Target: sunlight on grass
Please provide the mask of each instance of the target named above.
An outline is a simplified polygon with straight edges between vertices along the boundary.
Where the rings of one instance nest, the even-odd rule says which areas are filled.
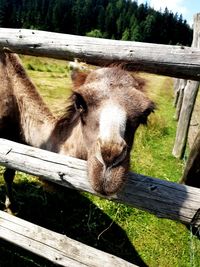
[[[143,126],[139,128],[136,134],[134,148],[131,155],[131,168],[136,172],[176,182],[179,180],[183,170],[183,163],[173,157],[171,152],[173,146],[176,128],[176,123],[173,119],[174,110],[172,106],[173,99],[172,88],[172,80],[169,78],[147,74],[145,79],[148,79],[148,93],[151,98],[155,102],[157,107],[154,114],[151,115],[149,119],[148,126],[146,127]]]
[[[53,113],[60,115],[64,111],[67,104],[67,100],[71,92],[71,88],[72,84],[71,82],[70,75],[67,62],[65,61],[46,58],[42,58],[26,56],[21,56],[21,57],[29,75],[47,104],[48,104]],[[32,67],[31,69],[30,64]],[[47,70],[48,67],[48,72]]]
[[[77,207],[72,215],[71,213],[65,215],[63,212],[65,205],[73,206],[74,200],[69,203],[65,202],[66,195],[60,193],[49,196],[52,205],[62,206],[57,215],[52,214],[56,210],[51,208],[48,214],[45,197],[49,195],[41,190],[41,184],[36,178],[23,174],[19,173],[16,180],[16,184],[25,184],[30,183],[33,189],[28,191],[27,199],[31,194],[31,202],[38,201],[39,205],[44,206],[47,216],[45,217],[46,225],[52,224],[53,228],[57,230],[59,217],[61,227],[63,230],[67,220],[81,235],[81,227],[89,229],[89,234],[88,239],[94,238],[94,242],[88,241],[88,244],[104,249],[99,243],[105,241],[111,251],[118,238],[116,235],[108,244],[107,238],[114,228],[114,223],[119,226],[126,235],[141,258],[149,267],[153,267],[157,266],[162,267],[191,267],[191,253],[194,254],[194,266],[200,266],[200,241],[194,236],[191,240],[190,233],[183,224],[164,219],[160,219],[146,212],[96,197],[87,193],[79,194],[84,198],[86,197],[89,202],[89,209],[85,211],[84,217],[76,219],[80,212]],[[176,123],[173,119],[174,111],[172,104],[173,100],[172,79],[161,76],[158,76],[142,73],[141,76],[147,78],[147,92],[150,98],[156,103],[157,107],[155,113],[151,115],[147,127],[141,126],[138,130],[135,137],[134,148],[131,154],[131,169],[136,172],[170,181],[178,182],[183,170],[183,162],[174,158],[171,153],[175,136],[176,127]],[[66,101],[71,91],[71,82],[65,61],[59,61],[52,59],[46,59],[27,57],[21,57],[29,74],[52,111],[61,114],[66,105]],[[124,248],[123,242],[118,246],[117,250],[121,257],[126,256],[128,260],[132,258]],[[44,219],[44,215],[37,211],[39,215],[36,220],[39,224]],[[102,220],[102,213],[106,215],[112,221]],[[6,192],[1,185],[0,190],[1,196]],[[84,209],[84,203],[80,202],[78,205],[80,209]],[[91,213],[91,205],[95,204],[95,209]],[[53,203],[58,197],[59,201],[54,204]],[[103,212],[101,213],[96,213],[96,209]],[[191,252],[191,241],[194,248]],[[3,184],[3,179],[1,178],[0,183]],[[22,195],[27,193],[22,190]],[[79,241],[80,236],[76,237]],[[48,215],[51,219],[48,221]],[[36,190],[37,184],[39,189]],[[74,195],[78,194],[74,191]]]

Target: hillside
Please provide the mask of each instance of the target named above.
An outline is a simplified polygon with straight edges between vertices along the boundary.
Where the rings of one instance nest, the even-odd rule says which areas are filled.
[[[166,44],[174,44],[191,45],[192,37],[192,30],[184,19],[181,14],[174,14],[166,8],[163,12],[156,11],[146,4],[137,5],[137,1],[125,0],[63,0],[25,0],[0,0],[0,27],[13,28],[22,28],[37,29],[79,35],[86,35],[98,37],[102,37],[112,39],[117,39]]]

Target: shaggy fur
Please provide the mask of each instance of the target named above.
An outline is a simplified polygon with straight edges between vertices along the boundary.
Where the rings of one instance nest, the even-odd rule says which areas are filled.
[[[36,88],[29,78],[22,65],[17,55],[9,53],[0,53],[0,77],[1,81],[0,88],[0,137],[71,156],[83,159],[88,160],[88,174],[91,184],[96,191],[101,194],[112,194],[121,189],[126,177],[129,166],[130,152],[133,144],[134,134],[139,124],[146,123],[148,115],[154,110],[154,104],[145,94],[142,89],[145,81],[135,78],[126,71],[116,66],[112,67],[100,68],[87,73],[74,72],[72,75],[73,85],[73,92],[69,100],[69,104],[64,115],[60,119],[55,118],[39,94]],[[115,129],[109,129],[109,140],[104,140],[101,135],[104,125],[100,125],[100,119],[105,106],[110,106],[109,111],[112,112],[112,105],[117,110],[121,110],[124,119],[123,126],[123,135]],[[10,199],[12,199],[11,185],[14,177],[14,171],[7,170],[4,176],[7,186],[7,193]],[[115,116],[116,126],[118,119],[118,114],[109,114],[108,118]]]

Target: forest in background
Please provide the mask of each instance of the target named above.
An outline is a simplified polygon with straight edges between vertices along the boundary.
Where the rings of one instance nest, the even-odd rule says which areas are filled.
[[[23,28],[43,30],[71,34],[121,40],[125,40],[145,42],[165,44],[172,44],[191,45],[192,39],[192,29],[183,18],[181,14],[173,13],[166,8],[163,12],[155,10],[146,4],[138,5],[137,1],[127,0],[0,0],[0,27],[11,28]]]

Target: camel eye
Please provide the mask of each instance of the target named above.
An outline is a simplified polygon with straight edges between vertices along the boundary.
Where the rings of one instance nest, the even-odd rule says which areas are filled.
[[[85,101],[81,95],[79,94],[75,94],[74,97],[74,102],[76,110],[80,112],[81,113],[86,111],[87,109],[87,105]]]

